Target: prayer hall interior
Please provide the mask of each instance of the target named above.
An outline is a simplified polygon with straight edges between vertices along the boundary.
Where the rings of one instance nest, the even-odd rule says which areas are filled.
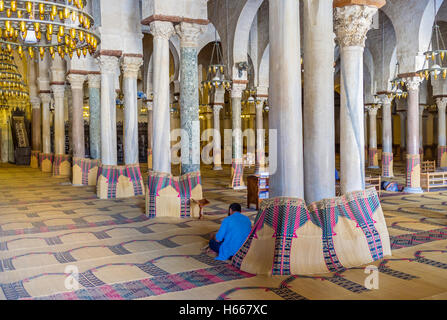
[[[0,0],[0,300],[11,300],[356,300],[447,299],[447,1],[437,0]],[[231,203],[239,203],[252,224],[251,233],[230,260],[221,261],[204,248],[226,217]]]

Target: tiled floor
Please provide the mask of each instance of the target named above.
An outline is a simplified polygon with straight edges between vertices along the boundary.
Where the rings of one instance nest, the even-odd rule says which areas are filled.
[[[212,202],[206,209],[206,220],[154,218],[149,220],[144,215],[144,198],[109,201],[97,200],[93,187],[72,187],[67,179],[57,179],[34,169],[3,165],[0,168],[0,299],[274,299],[447,299],[447,191],[420,195],[385,196],[382,202],[391,238],[393,256],[377,263],[380,273],[379,290],[369,290],[364,287],[365,275],[364,267],[348,270],[342,273],[309,276],[276,277],[254,276],[237,270],[226,263],[216,261],[199,251],[207,242],[208,235],[218,229],[220,222],[226,215],[228,204],[234,202],[245,204],[245,192],[226,189],[229,182],[229,167],[220,173],[203,168],[204,196]],[[80,288],[75,291],[66,289],[67,275],[74,270],[67,267],[78,269]],[[246,214],[254,219],[255,211],[249,210]]]

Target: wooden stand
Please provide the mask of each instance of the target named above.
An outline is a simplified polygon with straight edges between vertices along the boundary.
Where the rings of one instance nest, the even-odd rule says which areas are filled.
[[[427,190],[427,192],[430,192],[430,189],[447,188],[447,172],[427,172],[421,174],[421,184],[422,188]]]
[[[247,178],[247,186],[248,190],[247,197],[247,206],[249,209],[251,204],[256,204],[256,210],[259,210],[259,206],[260,202],[264,199],[260,199],[260,194],[264,192],[268,192],[269,190],[269,179],[270,178],[253,175]]]
[[[377,191],[378,196],[380,197],[381,195],[381,177],[379,176],[377,177],[366,177],[365,179],[366,187],[375,187]]]
[[[421,167],[421,172],[424,173],[431,172],[435,172],[436,170],[436,161],[423,161]]]

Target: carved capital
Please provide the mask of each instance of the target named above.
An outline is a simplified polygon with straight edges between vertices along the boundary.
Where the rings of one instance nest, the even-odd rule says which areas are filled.
[[[378,109],[381,107],[378,105],[369,105],[371,106],[367,106],[366,109],[367,110],[370,117],[376,117],[377,115]]]
[[[65,85],[53,85],[51,86],[54,98],[56,99],[60,98],[63,99],[65,94]]]
[[[242,98],[242,94],[243,92],[246,88],[246,84],[234,83],[232,84],[231,93],[231,97],[234,98]]]
[[[381,105],[385,108],[390,108],[392,103],[393,98],[388,95],[387,95],[383,94],[385,95],[380,95],[379,97]]]
[[[181,41],[181,47],[197,47],[198,43],[198,39],[201,33],[204,33],[206,30],[206,26],[202,25],[185,22],[181,22],[180,24],[176,25],[175,29]]]
[[[67,78],[67,79],[70,83],[72,89],[76,89],[81,90],[83,89],[83,85],[86,79],[86,77],[85,75],[77,74],[70,74]]]
[[[223,108],[223,106],[221,105],[214,105],[213,108],[214,116],[219,116],[220,112]]]
[[[39,97],[31,97],[30,99],[30,103],[32,107],[32,109],[40,109],[40,105],[41,101]]]
[[[438,112],[440,113],[444,113],[446,112],[447,102],[447,98],[443,97],[445,98],[438,98],[436,99],[436,103],[438,108]]]
[[[419,77],[408,77],[410,78],[405,78],[404,80],[406,84],[407,89],[410,91],[414,91],[419,90],[419,87],[422,81],[423,80]]]
[[[88,84],[89,88],[95,88],[99,89],[101,84],[101,76],[97,74],[90,74],[87,76]]]
[[[128,78],[137,79],[139,70],[143,63],[143,59],[140,57],[132,57],[124,56],[122,62],[122,66],[123,74],[124,78]]]
[[[102,55],[99,60],[100,68],[102,73],[109,73],[116,74],[117,70],[119,67],[119,58],[115,56],[112,56]]]
[[[366,35],[372,24],[372,18],[377,11],[377,7],[361,5],[351,5],[349,6],[337,7],[334,11],[334,27],[337,39],[341,47],[358,46],[365,47]]]
[[[151,32],[154,38],[154,39],[158,39],[169,40],[170,38],[174,33],[175,32],[173,24],[171,22],[163,21],[154,21],[150,23]]]
[[[40,95],[40,99],[43,105],[49,105],[51,101],[51,94],[49,93],[41,93]]]
[[[419,115],[422,116],[423,116],[423,114],[427,106],[425,105],[419,105]]]

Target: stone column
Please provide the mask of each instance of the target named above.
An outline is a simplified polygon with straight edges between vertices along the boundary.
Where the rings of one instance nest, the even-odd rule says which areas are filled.
[[[115,89],[116,82],[117,70],[119,67],[119,59],[115,56],[111,56],[101,55],[100,59],[101,79],[101,128],[101,163],[104,165],[113,166],[117,166],[117,149],[116,114],[116,87]]]
[[[444,170],[447,170],[447,152],[446,129],[446,114],[447,98],[437,98],[436,101],[438,109],[438,166]]]
[[[334,103],[334,57],[333,4],[333,0],[322,0],[318,1],[304,0],[304,46],[304,82],[304,102],[303,106],[304,134],[304,174],[305,197],[306,203],[310,203],[324,199],[335,197],[335,126]]]
[[[1,162],[4,163],[8,163],[9,159],[9,138],[8,119],[7,111],[6,109],[2,109],[1,111],[0,109],[0,118],[1,140]]]
[[[148,165],[148,169],[152,170],[152,150],[153,142],[152,138],[153,132],[153,102],[151,101],[147,101],[147,109],[148,133],[148,148],[147,153],[148,161],[147,159]]]
[[[363,55],[366,37],[366,34],[370,28],[374,14],[377,13],[377,8],[364,5],[351,5],[335,8],[335,30],[340,47],[341,63],[341,90],[340,131],[341,193],[346,193],[365,189],[364,148],[364,119],[363,108],[364,104],[363,97]]]
[[[218,104],[213,105],[214,125],[213,146],[213,160],[214,166],[213,170],[222,170],[221,146],[221,141],[220,120],[220,112],[223,108],[223,106]]]
[[[200,131],[199,108],[198,57],[198,37],[204,31],[204,26],[192,23],[182,22],[175,27],[176,31],[180,39],[181,54],[180,75],[180,116],[182,132],[181,143],[181,158],[182,162],[181,169],[181,174],[183,175],[188,173],[200,171]]]
[[[365,163],[364,161],[365,166],[368,166],[368,156],[369,152],[368,138],[368,123],[367,125],[368,119],[368,113],[367,106],[365,106],[364,113],[364,138],[365,144],[364,149]]]
[[[242,129],[241,114],[242,110],[241,101],[242,97],[242,93],[246,86],[246,83],[237,83],[233,82],[231,93],[232,113],[232,128],[233,132],[232,153],[232,172],[231,183],[230,187],[236,190],[239,189],[245,189],[246,187],[243,178],[244,167],[243,166],[243,150]]]
[[[54,115],[54,155],[65,155],[65,139],[64,116],[64,101],[65,85],[51,85],[54,99],[54,108],[55,106]]]
[[[123,73],[124,101],[124,157],[126,165],[137,164],[139,163],[138,132],[138,112],[137,81],[139,69],[143,63],[142,57],[124,56],[122,65]]]
[[[299,2],[294,0],[269,0],[270,69],[269,101],[273,111],[269,114],[269,130],[276,130],[277,141],[271,140],[269,148],[270,193],[270,197],[291,197],[304,198],[303,148],[302,121],[302,108],[300,52],[300,25]],[[273,152],[275,144],[277,152]]]
[[[51,154],[51,140],[50,131],[50,112],[49,107],[51,100],[51,94],[49,93],[41,93],[40,95],[40,99],[42,103],[42,112],[41,116],[42,122],[42,152],[45,154]]]
[[[73,150],[73,158],[78,158],[82,159],[85,158],[85,145],[84,130],[83,107],[83,86],[86,79],[86,75],[76,74],[71,74],[67,77],[71,85],[72,97],[72,128]]]
[[[400,146],[401,152],[401,159],[403,159],[404,153],[405,155],[406,145],[406,113],[405,111],[401,111],[399,112],[398,113],[400,118],[401,130]]]
[[[418,76],[406,78],[405,80],[408,92],[407,127],[407,158],[406,181],[406,187],[403,192],[412,193],[422,193],[422,190],[420,186],[420,175],[421,171],[420,162],[419,137],[419,87],[421,80]]]
[[[369,168],[379,168],[377,146],[377,113],[380,106],[376,105],[371,105],[367,107],[368,111],[369,121],[369,130],[370,128],[369,137],[369,145],[368,160],[369,158],[368,164]]]
[[[424,105],[419,105],[419,148],[420,160],[422,164],[422,162],[424,158],[424,142],[423,123],[423,114],[426,106]]]
[[[89,74],[88,77],[89,97],[90,111],[89,129],[90,133],[90,155],[91,159],[96,160],[101,159],[101,115],[100,111],[101,107],[100,91],[101,85],[101,74]]]
[[[382,177],[387,178],[394,178],[393,163],[393,143],[392,136],[393,138],[392,125],[392,112],[391,108],[392,100],[388,95],[382,95],[380,96],[382,107],[382,169]]]
[[[153,171],[160,172],[171,173],[170,129],[169,84],[169,40],[174,32],[174,28],[171,22],[154,21],[150,25],[152,33],[154,37],[153,42],[153,90],[154,94],[153,105],[153,160]]]
[[[41,130],[41,102],[39,97],[35,97],[30,99],[30,101],[32,108],[32,150],[36,152],[40,152],[41,150],[41,137],[42,139]]]
[[[256,174],[264,172],[266,170],[265,165],[265,141],[264,118],[263,120],[264,103],[265,99],[261,99],[260,103],[256,105],[256,157],[255,172]]]

